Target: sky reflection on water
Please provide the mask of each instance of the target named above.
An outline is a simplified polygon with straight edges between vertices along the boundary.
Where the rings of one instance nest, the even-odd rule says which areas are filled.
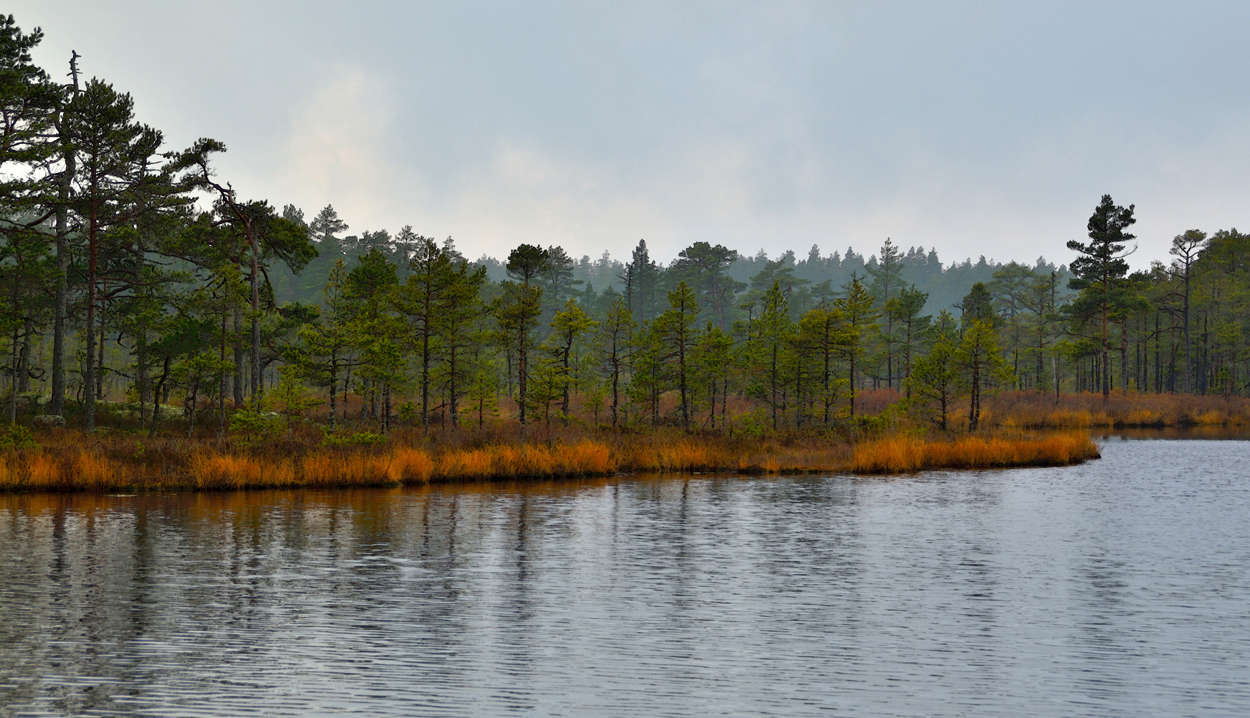
[[[897,478],[807,477],[780,478],[668,477],[424,489],[107,496],[4,496],[0,505],[0,715],[104,714],[229,715],[499,715],[520,712],[572,715],[731,715],[845,713],[860,715],[1243,715],[1250,711],[1250,482],[1245,477],[1246,441],[1112,441],[1101,460],[1078,468],[927,474]]]

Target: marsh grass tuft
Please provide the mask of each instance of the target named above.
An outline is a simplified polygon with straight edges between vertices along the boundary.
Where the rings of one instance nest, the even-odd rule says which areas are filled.
[[[603,476],[623,472],[724,472],[770,474],[829,472],[891,473],[936,468],[980,468],[1074,463],[1098,456],[1095,444],[1078,431],[1049,436],[1013,435],[952,437],[885,434],[853,443],[835,434],[817,433],[755,437],[712,434],[698,435],[663,428],[641,433],[602,433],[596,436],[578,436],[574,431],[524,442],[494,436],[479,444],[472,437],[454,436],[436,440],[418,433],[393,434],[387,444],[324,445],[319,434],[262,443],[84,434],[57,428],[41,435],[39,443],[0,451],[0,491],[198,490],[268,488],[373,486]]]
[[[877,474],[914,472],[929,469],[982,469],[1024,466],[1063,466],[1100,457],[1097,446],[1088,435],[1076,432],[1036,437],[994,437],[968,436],[949,441],[929,441],[915,436],[894,436],[880,439],[855,447],[852,469],[857,473]]]
[[[1035,392],[1003,392],[985,401],[992,418],[982,424],[1005,428],[1056,429],[1089,429],[1112,428],[1210,426],[1240,427],[1250,425],[1250,399],[1234,396],[1171,394],[1114,393],[1105,401],[1101,394],[1063,394],[1057,401],[1054,396]]]

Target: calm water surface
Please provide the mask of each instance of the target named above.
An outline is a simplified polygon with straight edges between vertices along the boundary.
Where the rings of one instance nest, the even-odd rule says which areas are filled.
[[[1125,441],[1110,439],[1101,461],[1074,468],[926,474],[893,479],[679,477],[439,489],[142,496],[7,496],[0,502],[0,715],[566,715],[679,716],[696,715],[1117,716],[1250,715],[1250,441]]]

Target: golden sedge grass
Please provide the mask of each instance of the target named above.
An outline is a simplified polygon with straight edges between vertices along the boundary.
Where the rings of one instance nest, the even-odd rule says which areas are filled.
[[[492,443],[481,446],[433,447],[402,445],[350,448],[313,446],[257,449],[224,443],[183,441],[151,446],[132,440],[63,433],[56,443],[38,448],[7,451],[0,469],[0,491],[100,491],[122,489],[223,489],[366,486],[601,476],[624,472],[730,472],[775,474],[805,472],[893,473],[938,468],[980,468],[1069,464],[1097,457],[1097,448],[1087,436],[1076,431],[1044,436],[969,436],[954,438],[889,435],[854,444],[831,437],[749,438],[658,432],[538,443]]]

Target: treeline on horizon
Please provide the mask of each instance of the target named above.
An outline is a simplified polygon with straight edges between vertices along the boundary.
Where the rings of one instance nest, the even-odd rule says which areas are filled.
[[[317,302],[334,261],[341,257],[349,264],[372,249],[377,249],[398,265],[401,279],[405,277],[418,235],[408,226],[393,234],[385,230],[346,234],[350,229],[330,204],[312,218],[293,205],[284,206],[283,216],[309,226],[319,257],[297,275],[279,266],[272,277],[277,301]],[[857,277],[864,279],[879,265],[876,254],[861,255],[852,247],[823,256],[819,247],[813,244],[805,258],[799,258],[793,250],[785,250],[772,260],[763,249],[751,256],[721,247],[728,257],[727,275],[736,282],[740,293],[782,270],[791,273],[801,291],[810,293],[825,282],[838,289]],[[982,257],[944,265],[936,250],[913,246],[905,251],[891,245],[899,254],[902,280],[930,295],[923,314],[934,315],[942,309],[954,310],[972,285],[977,282],[989,283],[1005,265]],[[597,300],[608,288],[622,294],[627,289],[628,266],[644,256],[662,271],[680,261],[681,257],[666,265],[652,258],[644,238],[623,261],[606,250],[595,260],[587,254],[576,260],[560,246],[548,246],[554,262],[568,269],[581,301]],[[483,254],[469,263],[486,269],[488,279],[497,283],[508,279],[506,260]],[[1029,267],[1037,274],[1056,272],[1062,288],[1071,276],[1065,265],[1056,266],[1040,257]],[[448,248],[455,249],[454,239]]]
[[[743,257],[720,245],[696,241],[666,266],[654,261],[641,241],[626,261],[573,259],[560,247],[519,246],[504,260],[468,260],[449,239],[439,242],[407,228],[350,235],[330,205],[309,219],[298,208],[239,197],[211,164],[224,145],[204,138],[185,150],[166,149],[161,133],[135,119],[132,99],[100,79],[82,80],[74,56],[67,82],[56,82],[29,57],[41,33],[23,34],[11,16],[0,19],[0,107],[4,120],[0,160],[0,319],[10,421],[17,419],[22,396],[47,395],[41,413],[62,417],[73,402],[86,430],[95,430],[97,400],[124,396],[138,403],[138,421],[153,434],[164,413],[156,407],[180,399],[191,434],[200,409],[215,406],[221,427],[232,410],[239,422],[260,421],[262,406],[322,415],[332,427],[349,418],[388,430],[394,424],[486,427],[508,418],[525,424],[678,425],[689,429],[843,427],[857,424],[855,394],[865,388],[896,390],[912,416],[948,429],[957,404],[967,429],[977,429],[982,395],[1002,388],[1046,393],[1123,391],[1246,394],[1247,253],[1250,238],[1230,228],[1210,235],[1193,229],[1174,238],[1171,263],[1131,274],[1124,258],[1134,212],[1104,195],[1089,219],[1089,242],[1072,241],[1069,266],[969,263],[943,268],[934,251],[903,251],[888,240],[868,261],[861,255]]]

